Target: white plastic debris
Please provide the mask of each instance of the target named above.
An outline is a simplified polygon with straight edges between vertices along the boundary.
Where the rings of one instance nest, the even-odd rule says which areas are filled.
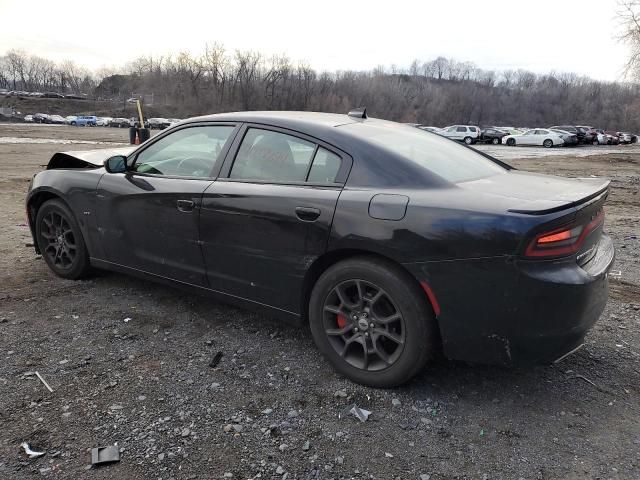
[[[367,421],[372,412],[364,409],[359,408],[357,405],[354,404],[349,406],[340,413],[339,418],[342,418],[350,414],[356,417],[362,422]]]
[[[51,393],[54,391],[44,379],[38,371],[35,371],[35,374],[38,378]]]
[[[46,453],[44,452],[40,452],[32,450],[27,442],[23,442],[21,445],[25,452],[28,456],[30,458],[37,458],[42,456]]]

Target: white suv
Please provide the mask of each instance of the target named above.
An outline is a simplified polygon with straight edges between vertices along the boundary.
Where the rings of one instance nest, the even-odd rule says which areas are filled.
[[[464,143],[468,145],[476,143],[479,137],[480,131],[478,127],[474,126],[456,125],[452,125],[454,126],[445,127],[442,132],[441,135],[455,140],[464,141]]]

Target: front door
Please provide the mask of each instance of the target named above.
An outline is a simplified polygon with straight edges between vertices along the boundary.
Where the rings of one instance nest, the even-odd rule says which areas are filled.
[[[123,174],[106,174],[101,178],[97,192],[97,217],[98,229],[108,262],[132,268],[152,274],[190,284],[202,286],[207,286],[204,264],[199,243],[199,216],[203,192],[211,185],[230,142],[234,129],[234,125],[201,125],[186,127],[169,133],[156,140],[152,140],[129,159],[129,170]]]
[[[326,249],[336,204],[351,163],[348,156],[303,136],[276,129],[248,125],[238,136],[236,159],[229,159],[219,179],[206,190],[203,197],[201,215],[201,239],[210,288],[294,313],[300,313],[303,278],[310,266]]]

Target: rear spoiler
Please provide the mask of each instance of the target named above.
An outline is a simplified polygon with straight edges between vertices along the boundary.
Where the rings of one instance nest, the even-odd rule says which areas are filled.
[[[509,209],[508,212],[531,215],[544,215],[557,212],[587,203],[592,203],[591,200],[599,201],[603,201],[608,197],[609,191],[610,180],[605,180],[601,188],[586,196],[578,200],[547,209],[541,210],[515,209]]]

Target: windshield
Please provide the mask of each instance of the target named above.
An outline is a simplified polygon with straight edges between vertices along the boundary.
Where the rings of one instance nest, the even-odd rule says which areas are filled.
[[[456,183],[468,181],[504,173],[506,169],[473,150],[446,138],[423,130],[383,122],[375,124],[353,123],[340,127],[356,131],[358,136],[389,151],[413,162],[450,182]]]

